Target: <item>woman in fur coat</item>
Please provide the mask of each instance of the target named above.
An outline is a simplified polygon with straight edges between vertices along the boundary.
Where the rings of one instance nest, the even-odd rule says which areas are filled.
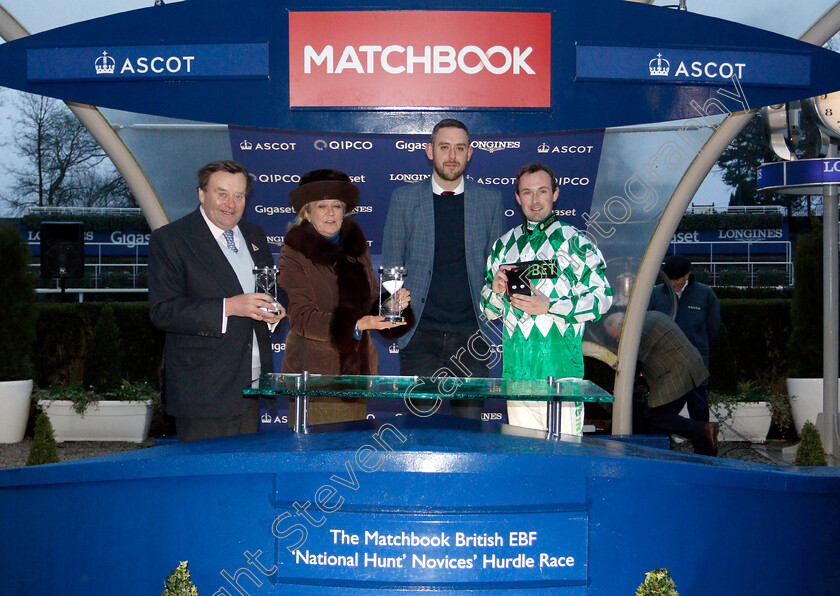
[[[359,190],[344,172],[323,168],[303,175],[297,188],[290,192],[290,202],[297,216],[286,236],[278,261],[278,283],[289,295],[287,314],[290,326],[282,367],[284,373],[375,375],[378,371],[378,356],[368,331],[377,330],[389,339],[401,335],[411,326],[404,323],[391,323],[378,316],[379,282],[373,269],[365,235],[357,223],[343,216],[357,206]],[[366,400],[334,397],[316,397],[309,400],[309,424],[318,424],[364,419],[366,415]],[[409,307],[410,293],[402,289],[395,295],[403,307]],[[294,407],[290,407],[290,424],[293,424]],[[411,319],[410,309],[405,314]]]

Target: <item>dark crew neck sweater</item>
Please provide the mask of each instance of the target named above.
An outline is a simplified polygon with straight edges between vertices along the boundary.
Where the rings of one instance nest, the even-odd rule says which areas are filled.
[[[428,294],[418,329],[454,332],[470,332],[476,329],[476,322],[467,273],[465,252],[464,211],[464,193],[447,196],[434,195],[435,248],[431,282]]]

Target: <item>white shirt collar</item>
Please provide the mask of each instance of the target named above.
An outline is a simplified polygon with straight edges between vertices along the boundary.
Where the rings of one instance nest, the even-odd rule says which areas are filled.
[[[434,194],[440,195],[444,190],[436,181],[433,175],[431,178],[432,186]],[[460,180],[459,185],[453,190],[454,194],[460,194],[464,192],[465,186],[464,177],[462,176]]]
[[[686,283],[683,287],[679,292],[676,292],[677,297],[680,298],[682,294],[691,282],[689,281],[691,280],[686,280]]]
[[[227,244],[223,236],[224,230],[215,225],[209,218],[203,208],[203,204],[199,206],[200,212],[213,236],[219,242],[221,246],[226,248]],[[234,235],[234,243],[238,251],[240,248],[240,234],[238,226],[237,224],[233,229]]]

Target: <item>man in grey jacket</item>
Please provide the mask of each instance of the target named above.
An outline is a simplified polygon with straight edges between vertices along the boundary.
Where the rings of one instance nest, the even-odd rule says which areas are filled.
[[[708,377],[708,372],[697,349],[693,346],[675,323],[665,314],[655,311],[648,311],[645,316],[639,348],[638,359],[641,363],[641,372],[649,388],[647,416],[654,431],[678,435],[690,440],[697,454],[716,456],[718,447],[717,438],[718,424],[681,417],[680,413],[690,397]],[[624,317],[624,313],[615,313],[605,319],[605,331],[615,339],[619,337]]]
[[[384,231],[382,264],[387,268],[399,266],[407,268],[405,287],[411,292],[416,324],[399,341],[401,375],[431,377],[488,377],[488,362],[497,355],[491,348],[492,331],[487,327],[480,311],[480,300],[486,262],[492,244],[504,232],[504,209],[500,192],[465,179],[464,173],[473,152],[468,131],[463,122],[445,118],[434,127],[426,152],[433,165],[433,176],[420,182],[398,188],[392,194]],[[449,405],[453,414],[479,419],[483,405],[480,401],[453,400]]]

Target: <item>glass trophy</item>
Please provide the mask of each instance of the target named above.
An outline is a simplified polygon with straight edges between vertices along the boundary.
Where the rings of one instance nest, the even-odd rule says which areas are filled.
[[[271,314],[278,314],[279,312],[277,277],[279,271],[277,267],[258,267],[253,269],[256,282],[256,291],[262,293],[270,295],[273,300],[272,308],[261,307],[261,310],[265,311]]]
[[[394,323],[405,322],[399,300],[396,299],[396,292],[403,287],[406,274],[405,268],[401,267],[394,267],[386,269],[380,266],[379,270],[380,278],[380,292],[379,313],[386,321]]]

